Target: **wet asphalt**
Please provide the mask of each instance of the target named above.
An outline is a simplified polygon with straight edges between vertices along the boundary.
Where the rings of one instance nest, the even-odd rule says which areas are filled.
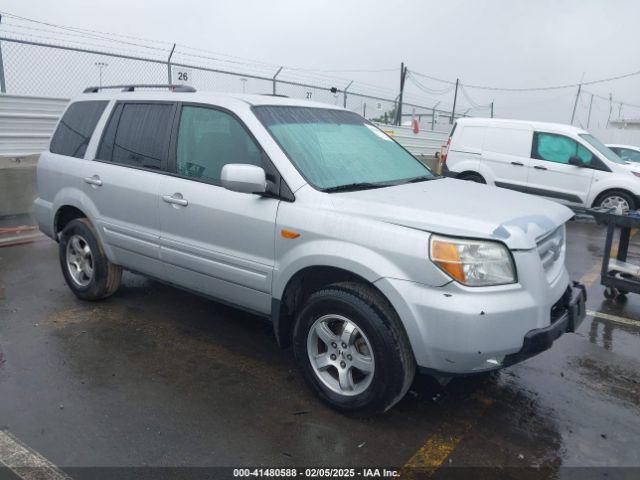
[[[409,477],[412,468],[427,467],[436,478],[448,470],[441,467],[488,467],[478,472],[513,474],[513,478],[584,478],[586,472],[569,468],[580,466],[602,467],[597,476],[640,475],[640,471],[619,467],[640,467],[640,296],[630,295],[625,303],[605,300],[598,276],[604,241],[604,229],[589,221],[572,221],[568,227],[568,268],[572,277],[588,284],[588,310],[621,317],[622,321],[587,316],[577,333],[562,336],[548,352],[486,378],[458,378],[443,388],[427,377],[418,377],[406,398],[384,416],[364,420],[342,415],[322,405],[306,387],[293,363],[291,352],[278,349],[268,324],[263,319],[127,272],[120,289],[111,299],[93,304],[79,301],[65,285],[58,262],[57,244],[47,238],[21,246],[0,248],[0,430],[5,430],[76,478],[84,475],[76,467],[346,466],[404,467]],[[630,258],[640,260],[640,241],[633,237]]]

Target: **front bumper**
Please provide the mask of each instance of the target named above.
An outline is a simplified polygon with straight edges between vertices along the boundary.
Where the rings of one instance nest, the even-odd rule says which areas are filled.
[[[575,332],[586,316],[586,290],[585,286],[577,282],[573,282],[561,300],[561,306],[564,307],[563,312],[548,327],[531,330],[525,335],[523,345],[520,351],[505,356],[501,366],[509,366],[527,359],[549,349],[557,338],[566,333],[571,332]]]
[[[567,331],[574,331],[583,319],[586,295],[582,286],[569,282],[568,273],[565,268],[550,285],[540,282],[541,272],[521,276],[519,284],[482,288],[467,288],[453,282],[440,287],[431,287],[408,281],[393,279],[381,279],[375,284],[391,302],[402,320],[420,371],[445,376],[464,375],[492,370],[521,361],[550,347],[554,340]],[[518,252],[516,256],[528,256],[540,263],[530,252]],[[521,270],[531,273],[536,265]],[[522,257],[520,265],[529,266]]]

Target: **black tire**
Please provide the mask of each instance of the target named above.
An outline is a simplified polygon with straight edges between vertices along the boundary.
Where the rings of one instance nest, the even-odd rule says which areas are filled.
[[[415,360],[406,334],[400,320],[394,310],[380,294],[370,287],[354,282],[344,282],[331,285],[311,295],[297,316],[293,334],[294,350],[295,355],[306,381],[325,403],[338,410],[366,416],[381,413],[389,409],[405,395],[411,384],[415,375]],[[375,362],[375,366],[370,383],[362,392],[355,395],[342,395],[330,389],[321,381],[312,365],[308,355],[307,342],[309,332],[315,321],[327,314],[334,314],[346,317],[353,321],[369,340]]]
[[[625,191],[621,190],[612,190],[602,194],[598,197],[594,203],[593,207],[604,207],[603,203],[604,204],[608,198],[615,197],[619,197],[625,200],[629,206],[629,210],[632,211],[636,210],[638,208],[637,201],[634,196]]]
[[[67,284],[74,294],[80,299],[90,301],[101,300],[114,294],[120,285],[122,271],[121,267],[112,263],[108,260],[91,223],[85,218],[78,218],[69,222],[61,232],[59,244],[59,258],[63,274]],[[79,236],[90,248],[93,273],[87,285],[80,285],[74,279],[67,264],[67,253],[68,243],[75,236]]]
[[[461,174],[460,174],[457,178],[462,180],[475,182],[476,183],[486,184],[486,180],[480,174],[473,172],[465,172]]]

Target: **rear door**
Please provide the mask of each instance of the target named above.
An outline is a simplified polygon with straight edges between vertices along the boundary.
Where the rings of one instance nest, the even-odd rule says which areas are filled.
[[[158,194],[162,172],[167,170],[167,159],[172,122],[175,114],[176,104],[169,102],[117,102],[103,134],[95,159],[85,171],[84,190],[97,210],[94,214],[103,239],[112,252],[115,262],[135,271],[158,277],[163,276],[159,250],[160,226],[158,210]]]
[[[229,191],[221,186],[220,175],[223,166],[230,163],[253,164],[269,169],[265,154],[241,121],[230,112],[208,106],[193,104],[186,104],[181,107],[176,127],[175,141],[171,148],[173,176],[163,176],[160,186],[159,206],[161,229],[161,256],[165,266],[166,275],[173,283],[261,313],[268,313],[270,309],[270,296],[275,254],[275,221],[279,200],[260,196]]]
[[[575,140],[565,135],[543,132],[535,132],[533,138],[532,155],[532,167],[529,174],[528,181],[529,193],[540,195],[570,205],[585,205],[589,193],[594,172],[588,165],[597,162],[597,158],[586,148]],[[569,159],[574,156],[578,157],[584,164],[584,167],[569,165]]]
[[[532,162],[530,155],[533,135],[533,131],[530,127],[514,124],[508,125],[489,126],[486,131],[482,158],[483,166],[491,171],[496,186],[524,192],[527,191],[527,180]]]

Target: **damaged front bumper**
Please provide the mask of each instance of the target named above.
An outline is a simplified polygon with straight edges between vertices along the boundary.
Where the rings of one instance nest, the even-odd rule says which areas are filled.
[[[527,359],[549,349],[553,344],[555,340],[565,333],[575,332],[586,316],[586,290],[585,286],[577,282],[573,282],[561,299],[558,306],[561,311],[555,318],[552,318],[552,322],[548,327],[531,330],[525,335],[523,345],[520,351],[506,356],[502,363],[503,367],[509,366]]]

